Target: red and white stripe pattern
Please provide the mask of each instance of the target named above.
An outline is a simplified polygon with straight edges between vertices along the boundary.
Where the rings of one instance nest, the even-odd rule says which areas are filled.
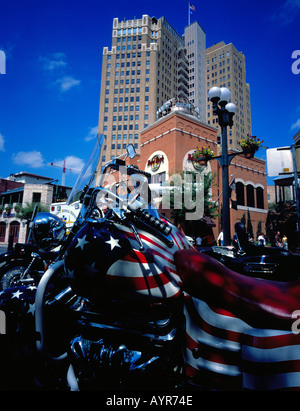
[[[195,378],[202,385],[208,388],[242,390],[267,390],[300,389],[300,335],[295,335],[290,331],[259,329],[251,327],[247,323],[226,311],[209,306],[206,302],[193,298],[187,295],[185,299],[186,333],[186,372],[188,377]]]
[[[288,331],[251,329],[247,332],[243,341],[242,351],[243,371],[243,385],[245,389],[252,390],[273,390],[300,389],[300,336]]]
[[[176,250],[191,247],[183,235],[174,227],[172,237],[174,244],[173,248],[168,248],[165,244],[156,237],[145,231],[139,231],[139,235],[145,248],[145,251],[139,251],[139,244],[130,228],[118,225],[118,229],[123,232],[130,241],[133,251],[111,265],[107,272],[107,281],[126,294],[131,293],[158,298],[173,298],[178,297],[181,293],[181,280],[177,273],[173,257]]]

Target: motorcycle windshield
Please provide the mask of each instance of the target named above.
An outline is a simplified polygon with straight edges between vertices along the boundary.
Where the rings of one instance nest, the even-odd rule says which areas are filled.
[[[105,168],[100,180],[99,184],[104,190],[99,192],[96,200],[98,208],[112,208],[116,211],[129,209],[134,210],[139,209],[146,210],[151,214],[157,218],[160,218],[157,209],[154,199],[154,195],[151,191],[147,176],[137,168],[128,167],[116,164],[108,164]]]
[[[66,204],[69,205],[79,200],[81,195],[83,191],[86,186],[90,187],[95,186],[95,180],[98,173],[98,168],[101,173],[101,167],[100,163],[102,156],[102,152],[104,144],[105,137],[101,134],[97,135],[97,140],[89,159],[85,164],[82,169],[72,189]]]

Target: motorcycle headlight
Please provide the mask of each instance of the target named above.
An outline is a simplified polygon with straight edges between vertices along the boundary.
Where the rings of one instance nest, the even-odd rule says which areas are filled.
[[[45,251],[49,251],[60,245],[64,239],[65,235],[66,229],[65,223],[56,216],[46,212],[42,212],[37,215],[34,220],[32,226],[32,232],[34,240],[37,246],[41,249]]]

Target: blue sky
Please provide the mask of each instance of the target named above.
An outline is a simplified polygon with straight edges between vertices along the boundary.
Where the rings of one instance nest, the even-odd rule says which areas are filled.
[[[188,0],[154,0],[150,2],[127,0],[116,0],[111,3],[98,0],[0,0],[0,49],[6,53],[6,74],[0,75],[0,177],[4,178],[12,173],[26,171],[61,180],[62,169],[50,166],[51,161],[60,166],[65,159],[67,165],[66,184],[73,185],[77,171],[88,157],[93,147],[98,118],[101,75],[102,51],[104,46],[111,47],[112,22],[114,17],[130,19],[139,18],[144,14],[157,17],[165,16],[171,25],[181,34],[188,23]],[[197,10],[191,15],[191,22],[197,19],[206,33],[207,47],[220,41],[232,42],[239,51],[243,51],[246,57],[247,79],[251,88],[252,122],[253,134],[264,140],[265,145],[271,148],[293,144],[293,137],[300,128],[300,74],[293,74],[292,65],[300,70],[300,50],[299,62],[291,57],[294,51],[300,49],[300,0],[259,0],[245,1],[229,0],[225,2],[218,0],[211,2],[196,0],[191,2]],[[259,150],[259,156],[266,158],[265,150]]]

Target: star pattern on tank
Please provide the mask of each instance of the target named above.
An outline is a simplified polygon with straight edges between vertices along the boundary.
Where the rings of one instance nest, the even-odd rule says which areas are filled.
[[[115,247],[120,247],[121,249],[120,243],[119,245],[119,240],[114,238],[111,236],[110,235],[110,240],[109,240],[104,243],[110,244],[111,248],[112,251]]]
[[[86,244],[89,244],[89,241],[86,241],[86,235],[83,236],[85,237],[80,238],[79,236],[77,239],[78,243],[75,248],[80,247],[83,252],[83,250]]]

